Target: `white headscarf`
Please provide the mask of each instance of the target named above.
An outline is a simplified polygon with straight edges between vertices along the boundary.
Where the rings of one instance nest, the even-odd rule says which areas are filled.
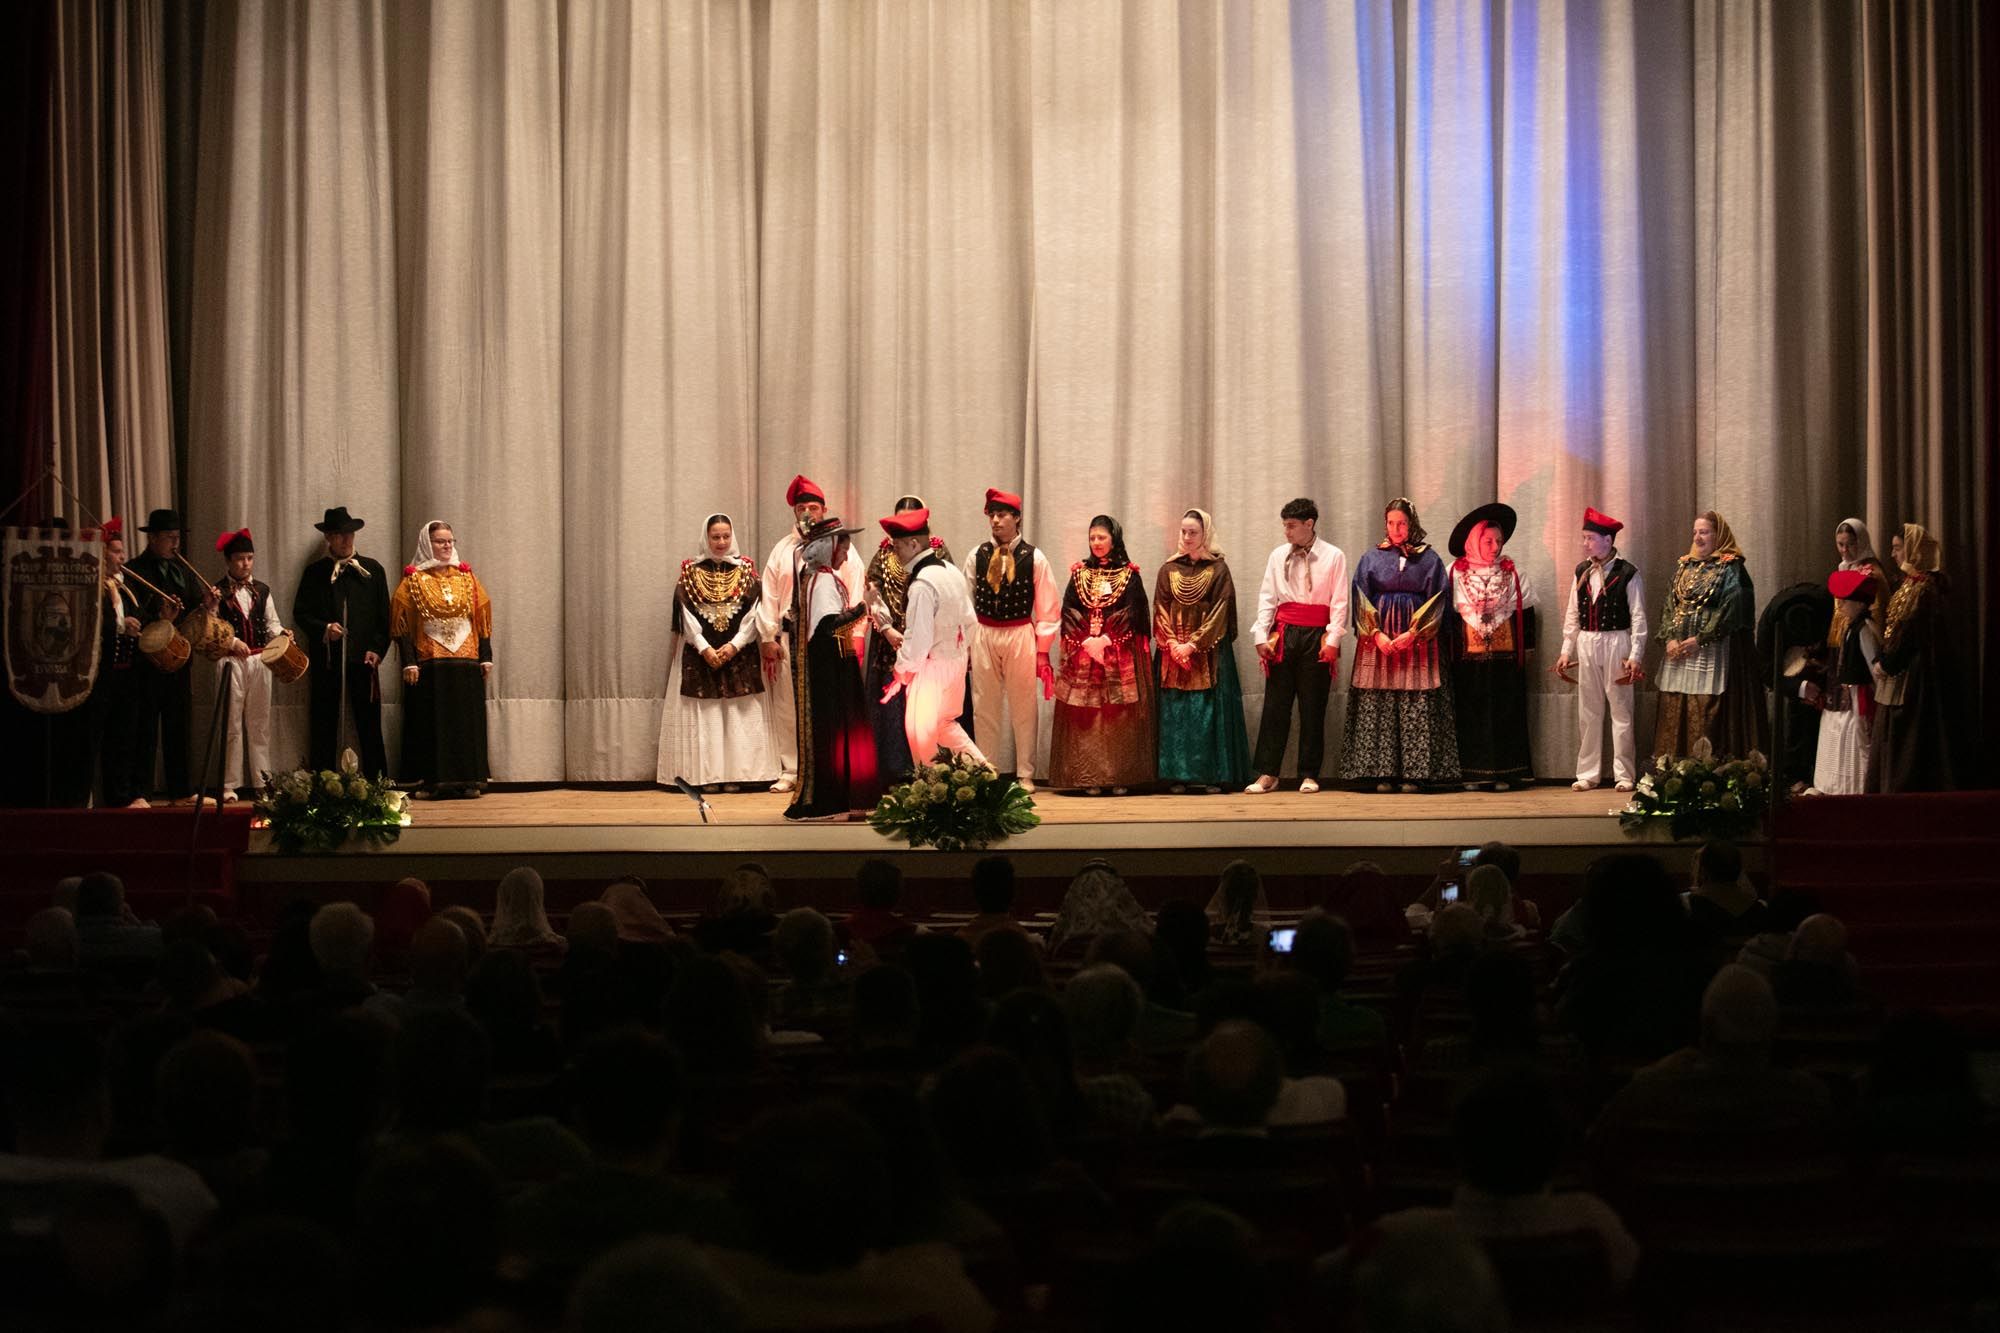
[[[1882,563],[1873,546],[1871,533],[1861,518],[1854,517],[1845,519],[1837,526],[1836,537],[1841,526],[1850,529],[1856,548],[1848,559],[1841,562],[1840,569],[1851,570],[1872,562],[1878,565]]]
[[[1191,508],[1183,512],[1181,522],[1190,517],[1195,518],[1201,526],[1203,535],[1201,553],[1211,558],[1221,559],[1223,554],[1217,542],[1214,522],[1209,512],[1199,508]],[[1174,555],[1180,554],[1177,542]],[[1178,536],[1178,523],[1175,531]]]
[[[434,526],[443,525],[453,531],[455,563],[464,563],[465,558],[462,549],[457,548],[455,527],[447,521],[433,519],[421,525],[417,533],[415,555],[411,563],[414,569],[419,571],[444,564],[433,557],[431,548],[430,531]]]
[[[704,519],[694,556],[696,562],[715,559],[708,546],[708,531],[716,521],[723,521],[729,523],[731,536],[727,558],[734,559],[741,555],[733,518],[725,513],[712,513]]]
[[[552,928],[546,914],[544,902],[544,885],[539,873],[529,867],[516,867],[505,875],[497,885],[494,921],[487,940],[491,946],[520,948],[558,942],[561,938]]]

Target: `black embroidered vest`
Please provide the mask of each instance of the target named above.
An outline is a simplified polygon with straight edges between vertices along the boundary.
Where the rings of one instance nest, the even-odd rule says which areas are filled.
[[[985,577],[996,547],[990,541],[981,545],[976,553],[972,592],[975,612],[981,623],[1003,625],[1027,623],[1032,617],[1034,606],[1034,548],[1023,540],[1017,540],[1014,547],[1014,566],[1012,578],[995,591]]]
[[[1637,568],[1621,557],[1615,557],[1605,564],[1601,591],[1593,598],[1589,578],[1592,562],[1586,559],[1575,568],[1575,582],[1578,610],[1578,626],[1581,631],[1616,632],[1631,629],[1631,616],[1628,595],[1629,583]]]
[[[227,581],[217,586],[220,600],[218,614],[253,652],[260,651],[268,644],[264,632],[265,611],[270,595],[268,584],[252,579],[251,584],[251,605],[247,621],[237,601],[234,587]]]

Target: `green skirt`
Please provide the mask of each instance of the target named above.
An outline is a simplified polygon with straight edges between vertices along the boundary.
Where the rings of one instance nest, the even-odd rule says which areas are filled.
[[[1159,781],[1166,783],[1229,787],[1239,786],[1250,780],[1248,736],[1243,714],[1240,685],[1232,647],[1222,644],[1215,653],[1215,685],[1206,691],[1159,689]]]

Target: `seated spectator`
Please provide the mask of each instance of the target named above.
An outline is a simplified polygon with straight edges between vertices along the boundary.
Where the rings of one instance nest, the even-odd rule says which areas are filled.
[[[357,1013],[309,1018],[286,1045],[283,1077],[288,1137],[273,1147],[266,1192],[274,1210],[314,1220],[345,1236],[354,1226],[355,1188],[376,1137],[389,1117],[389,1029]]]
[[[1803,921],[1819,912],[1819,902],[1812,894],[1790,889],[1778,889],[1767,904],[1759,931],[1747,939],[1734,960],[1770,978],[1777,965],[1790,957],[1794,934]]]
[[[1747,941],[1766,927],[1767,908],[1743,874],[1741,852],[1732,842],[1709,841],[1700,848],[1695,859],[1694,886],[1685,896],[1689,922],[1697,945],[1717,954],[1721,959],[1733,958]]]
[[[1252,985],[1252,1019],[1262,1025],[1279,1047],[1284,1069],[1279,1098],[1267,1122],[1274,1128],[1333,1124],[1347,1116],[1346,1091],[1338,1079],[1324,1072],[1323,1048],[1320,1042],[1321,998],[1317,984],[1298,971],[1286,971],[1261,974]]]
[[[1388,1040],[1386,1020],[1378,1011],[1349,1001],[1340,994],[1354,957],[1353,934],[1344,919],[1314,911],[1299,920],[1288,965],[1317,987],[1318,1040],[1327,1051],[1380,1046]]]
[[[709,953],[735,952],[762,964],[770,962],[770,939],[777,920],[777,892],[763,865],[747,861],[730,870],[719,886],[712,913],[694,926],[695,941]]]
[[[1485,924],[1468,902],[1448,904],[1430,916],[1422,932],[1420,956],[1396,972],[1395,988],[1405,1003],[1419,1003],[1426,994],[1434,992],[1456,992],[1462,989],[1470,965],[1487,947]]]
[[[932,1241],[949,1242],[966,1255],[969,1266],[980,1256],[1011,1253],[1010,1240],[991,1216],[961,1193],[946,1162],[915,1083],[909,1080],[866,1080],[849,1088],[842,1100],[867,1121],[884,1147],[890,1186],[891,1214],[887,1244],[893,1246]]]
[[[1184,1098],[1201,1126],[1195,1143],[1176,1157],[1179,1166],[1252,1169],[1283,1164],[1286,1155],[1269,1141],[1269,1122],[1282,1091],[1284,1069],[1279,1046],[1259,1024],[1241,1021],[1221,1022],[1188,1054],[1183,1083]]]
[[[1024,1067],[1057,1142],[1070,1142],[1084,1128],[1086,1116],[1077,1080],[1067,1016],[1062,1005],[1050,994],[1033,990],[1014,990],[996,1003],[986,1029],[986,1042],[1015,1056]]]
[[[487,954],[464,981],[463,1006],[486,1033],[493,1046],[493,1074],[498,1077],[552,1074],[560,1067],[560,1048],[556,1033],[544,1021],[544,995],[528,955],[521,950],[501,948]]]
[[[163,1058],[158,1071],[158,1111],[168,1156],[197,1171],[228,1213],[241,1213],[262,1202],[263,1176],[269,1157],[257,1135],[257,1072],[249,1049],[239,1040],[219,1032],[198,1032],[181,1041]]]
[[[379,1327],[448,1328],[491,1297],[500,1250],[498,1235],[502,1183],[493,1165],[462,1139],[444,1137],[387,1146],[377,1157],[361,1180],[357,1195],[357,1287]],[[419,1021],[468,1023],[461,1016],[434,1011]]]
[[[968,1278],[957,1252],[944,1244],[891,1245],[892,1206],[886,1153],[875,1133],[857,1113],[834,1102],[818,1102],[766,1113],[748,1129],[738,1156],[733,1195],[747,1225],[749,1251],[717,1250],[710,1255],[717,1268],[743,1295],[746,1328],[926,1327],[945,1333],[983,1333],[995,1324],[995,1312]]]
[[[1175,1206],[1156,1225],[1145,1252],[1135,1262],[1110,1312],[1107,1327],[1117,1333],[1156,1333],[1165,1328],[1254,1330],[1279,1327],[1272,1283],[1260,1265],[1256,1250],[1259,1238],[1254,1227],[1234,1213],[1205,1202],[1190,1201]]]
[[[1190,900],[1174,899],[1162,904],[1155,916],[1153,942],[1155,954],[1163,953],[1169,958],[1179,979],[1184,1004],[1190,1002],[1210,983],[1213,973],[1209,957],[1212,923],[1207,912]]]
[[[512,869],[499,882],[496,891],[494,921],[486,943],[492,949],[516,949],[559,957],[566,946],[563,937],[552,929],[545,908],[545,892],[542,877],[533,868],[523,866]]]
[[[326,1226],[298,1217],[264,1212],[237,1222],[203,1239],[188,1256],[186,1279],[165,1326],[177,1330],[234,1329],[283,1329],[290,1333],[343,1333],[353,1325],[354,1281],[343,1246]]]
[[[226,1033],[246,1042],[273,1040],[281,1035],[275,1016],[263,1001],[234,978],[225,975],[207,949],[196,941],[182,940],[169,947],[163,955],[156,980],[166,999],[169,1012],[186,1016],[199,1029]]]
[[[367,1008],[399,1023],[414,1014],[434,1009],[465,1010],[465,991],[469,970],[469,949],[462,931],[454,923],[440,916],[423,923],[410,942],[407,956],[411,985],[401,996],[382,994],[369,1001]]]
[[[1525,918],[1532,914],[1537,925],[1540,921],[1532,903],[1515,899],[1510,883],[1502,870],[1495,864],[1474,864],[1467,869],[1462,890],[1463,901],[1479,916],[1484,938],[1490,943],[1507,943],[1523,938],[1529,931]]]
[[[1048,953],[1053,957],[1066,948],[1086,948],[1099,936],[1131,931],[1145,937],[1151,925],[1129,887],[1107,860],[1098,858],[1087,861],[1066,889],[1047,940]]]
[[[1119,968],[1138,984],[1147,1002],[1141,1012],[1136,1040],[1142,1052],[1179,1052],[1196,1036],[1195,1016],[1187,1009],[1170,953],[1139,931],[1122,930],[1096,935],[1085,954],[1086,965],[1109,964]]]
[[[900,868],[886,860],[875,858],[863,862],[856,874],[857,905],[844,920],[843,931],[850,944],[865,946],[879,957],[891,957],[918,933],[916,925],[895,910],[901,898],[903,877]]]
[[[489,941],[485,922],[477,911],[465,905],[455,905],[445,909],[436,915],[458,927],[466,943],[468,971],[479,963],[487,952]]]
[[[1533,970],[1525,958],[1511,950],[1489,950],[1476,957],[1468,968],[1461,994],[1470,1022],[1470,1031],[1433,1037],[1423,1043],[1420,1065],[1430,1070],[1458,1070],[1520,1065],[1564,1066],[1576,1064],[1581,1051],[1571,1039],[1545,1031]]]
[[[1494,839],[1481,845],[1466,868],[1467,899],[1478,909],[1479,905],[1470,891],[1471,872],[1482,866],[1492,866],[1504,874],[1508,888],[1506,921],[1530,932],[1541,931],[1543,923],[1538,905],[1532,900],[1521,896],[1518,891],[1522,873],[1522,860],[1518,848]],[[1482,910],[1482,917],[1491,920],[1491,914]]]
[[[386,889],[372,916],[375,924],[374,963],[381,972],[388,975],[400,975],[406,970],[409,950],[417,931],[434,916],[431,896],[427,883],[415,877],[405,877]]]
[[[765,1056],[763,1037],[741,975],[724,960],[703,954],[688,957],[677,969],[665,1005],[665,1034],[685,1058],[689,1072],[700,1075],[743,1075],[757,1068]]]
[[[1530,1068],[1512,1068],[1487,1075],[1470,1088],[1452,1111],[1452,1140],[1462,1178],[1447,1209],[1416,1208],[1382,1219],[1385,1229],[1414,1222],[1453,1221],[1467,1233],[1480,1239],[1548,1236],[1584,1232],[1595,1235],[1602,1244],[1607,1277],[1616,1289],[1629,1284],[1638,1260],[1638,1246],[1615,1212],[1597,1195],[1580,1191],[1553,1192],[1552,1182],[1565,1152],[1570,1131],[1566,1114],[1547,1079]]]
[[[1120,967],[1102,963],[1083,968],[1064,988],[1061,998],[1069,1023],[1078,1087],[1084,1109],[1084,1132],[1123,1137],[1152,1131],[1157,1114],[1153,1097],[1126,1066],[1137,1054],[1137,1036],[1144,1000],[1137,983]]]
[[[1049,990],[1049,983],[1042,964],[1041,951],[1031,937],[1018,931],[995,930],[982,935],[976,947],[976,961],[980,997],[990,1001],[997,1000],[1018,989]]]
[[[352,902],[335,902],[321,907],[312,914],[307,936],[320,983],[310,1003],[332,1012],[364,1005],[380,993],[369,977],[374,927],[368,915]]]
[[[105,1069],[112,1119],[103,1150],[108,1156],[129,1156],[158,1150],[162,1144],[157,1102],[159,1068],[169,1050],[196,1030],[185,1015],[158,1011],[131,1016],[113,1026],[105,1047]]]
[[[35,912],[27,921],[24,932],[24,969],[30,973],[68,976],[78,971],[81,955],[80,938],[76,922],[69,910],[61,907],[48,907]]]
[[[1228,947],[1261,943],[1268,928],[1269,909],[1260,875],[1251,863],[1238,859],[1224,867],[1217,886],[1204,910],[1211,923],[1213,940]]]
[[[974,863],[971,873],[971,893],[978,912],[957,932],[976,950],[981,939],[992,930],[1004,930],[1018,933],[1040,944],[1013,915],[1016,887],[1015,867],[1008,857],[996,855],[983,857]]]
[[[963,939],[954,935],[924,934],[912,938],[902,952],[902,961],[916,985],[920,1016],[919,1049],[933,1061],[941,1060],[979,1040],[987,1018],[980,996],[978,975],[971,951]]]
[[[195,904],[177,912],[160,926],[160,932],[163,951],[179,941],[189,941],[206,946],[207,935],[220,921],[213,908],[205,904]]]
[[[1605,1104],[1594,1133],[1612,1154],[1617,1152],[1619,1136],[1630,1130],[1661,1129],[1690,1134],[1732,1135],[1747,1132],[1826,1129],[1832,1121],[1832,1105],[1826,1086],[1807,1072],[1773,1067],[1770,1053],[1777,1032],[1778,1006],[1768,983],[1755,972],[1738,964],[1721,968],[1703,995],[1700,1008],[1700,1042],[1641,1070]]]
[[[391,1050],[397,1105],[396,1137],[408,1143],[420,1143],[448,1135],[463,1135],[497,1173],[505,1191],[579,1173],[589,1165],[589,1152],[570,1130],[545,1115],[496,1122],[483,1119],[492,1065],[492,1044],[477,1023],[462,1011],[438,1008],[415,1012],[396,1035]]]
[[[895,1072],[925,1067],[917,1046],[921,1017],[915,981],[903,967],[887,963],[866,969],[855,979],[853,1017],[850,1031],[851,1065],[859,1071]]]
[[[1359,948],[1372,953],[1391,950],[1408,941],[1410,930],[1404,911],[1405,903],[1380,865],[1372,860],[1359,860],[1350,864],[1326,899],[1324,906],[1327,913],[1347,920]]]
[[[1348,1326],[1366,1333],[1505,1333],[1511,1327],[1502,1283],[1484,1249],[1457,1223],[1413,1217],[1392,1225],[1385,1219],[1327,1261]]]
[[[1686,911],[1658,858],[1637,852],[1600,857],[1586,873],[1584,894],[1586,945],[1561,971],[1554,984],[1557,1025],[1576,1036],[1595,1060],[1619,1062],[1654,1060],[1694,1040],[1708,966],[1689,938]]]
[[[851,996],[846,979],[841,975],[834,926],[825,915],[810,907],[795,908],[781,916],[773,933],[773,951],[787,978],[772,998],[772,1026],[776,1029],[802,1029],[823,1032],[845,1026],[851,1011]]]
[[[659,943],[672,938],[673,932],[650,900],[645,883],[635,878],[624,878],[611,883],[598,900],[612,912],[615,921],[617,938],[623,941],[646,944]]]
[[[248,931],[238,922],[218,922],[206,932],[203,942],[226,977],[239,983],[246,991],[252,983],[255,973],[255,948]]]
[[[76,918],[81,966],[88,967],[140,960],[156,960],[164,949],[159,927],[139,921],[126,904],[124,883],[117,875],[100,871],[85,875],[78,884]]]
[[[742,1297],[723,1279],[709,1259],[688,1242],[655,1234],[634,1239],[605,1254],[581,1276],[570,1296],[564,1327],[576,1333],[733,1333],[745,1326]]]
[[[720,1244],[737,1242],[739,1229],[722,1197],[678,1180],[669,1174],[687,1104],[684,1068],[678,1056],[658,1035],[627,1028],[592,1039],[579,1054],[571,1084],[575,1124],[590,1149],[594,1164],[579,1174],[540,1185],[517,1196],[506,1208],[503,1232],[508,1253],[525,1262],[532,1272],[564,1281],[621,1244],[647,1234],[683,1236]]]
[[[55,1181],[100,1182],[124,1186],[165,1219],[177,1249],[182,1249],[216,1210],[218,1201],[197,1172],[166,1157],[150,1154],[107,1159],[104,1149],[113,1123],[103,1048],[92,1033],[71,1024],[38,1024],[5,1034],[0,1066],[13,1133],[13,1152],[0,1155],[0,1185]]]
[[[1856,1116],[1865,1143],[1875,1151],[1927,1155],[1958,1155],[1974,1151],[1983,1141],[1986,1115],[1974,1071],[1970,1042],[1963,1030],[1933,1012],[1922,1011],[1897,1015],[1885,1024],[1879,1036]]]
[[[621,946],[617,932],[617,922],[610,908],[601,902],[585,902],[573,909],[568,920],[568,949],[552,983],[561,1002],[559,1020],[562,1045],[567,1050],[577,1049],[586,1039],[625,1024],[658,1023],[659,995],[653,993],[651,1006],[629,993],[619,963]]]
[[[1857,981],[1858,966],[1847,950],[1848,934],[1844,923],[1829,914],[1817,913],[1804,919],[1794,931],[1786,959],[1771,970],[1770,980],[1781,1007],[1787,1010],[1837,1009],[1856,1005],[1862,998]]]

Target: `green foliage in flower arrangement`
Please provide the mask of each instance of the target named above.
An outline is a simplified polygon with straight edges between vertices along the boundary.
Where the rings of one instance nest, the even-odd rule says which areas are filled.
[[[381,844],[393,843],[408,822],[406,793],[395,789],[387,780],[371,780],[362,775],[353,750],[343,752],[340,771],[299,769],[280,774],[265,773],[254,802],[258,821],[268,828],[280,851],[287,853],[330,851],[355,836]]]
[[[1770,773],[1766,757],[1754,749],[1746,758],[1717,762],[1707,739],[1698,741],[1693,754],[1683,759],[1663,754],[1655,759],[1653,768],[1638,781],[1631,802],[1619,813],[1621,825],[1633,833],[1664,819],[1675,839],[1737,839],[1757,827],[1770,805]]]
[[[990,766],[959,756],[916,766],[910,781],[888,790],[869,817],[869,824],[886,838],[907,842],[913,848],[929,846],[945,851],[979,849],[1039,825],[1032,796],[1016,783],[1002,780]]]

